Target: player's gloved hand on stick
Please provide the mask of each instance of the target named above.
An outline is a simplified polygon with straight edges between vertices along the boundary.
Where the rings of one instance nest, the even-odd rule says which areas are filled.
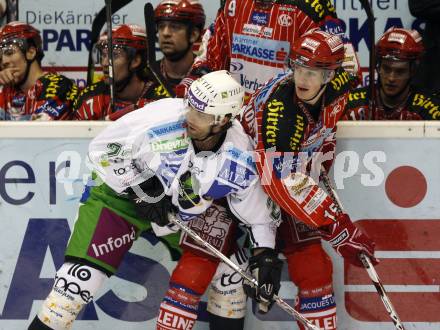
[[[139,217],[148,221],[155,223],[159,226],[165,226],[169,223],[168,214],[176,212],[175,207],[172,205],[170,196],[165,195],[162,184],[156,176],[153,176],[136,187],[131,187],[129,190],[129,195],[132,199],[134,203],[136,211]]]
[[[259,286],[255,287],[251,286],[249,282],[245,281],[243,284],[244,290],[248,296],[259,302],[258,307],[260,313],[267,313],[273,304],[273,296],[279,292],[282,266],[282,261],[278,258],[278,254],[273,249],[268,248],[249,258],[249,268],[253,277],[257,279]]]
[[[359,256],[360,253],[365,253],[371,260],[373,264],[377,264],[379,262],[374,257],[375,243],[358,227],[351,221],[348,215],[344,213],[340,213],[337,217],[335,223],[324,227],[320,227],[319,229],[323,238],[331,244],[338,254],[345,258],[352,264],[359,267],[363,266]]]

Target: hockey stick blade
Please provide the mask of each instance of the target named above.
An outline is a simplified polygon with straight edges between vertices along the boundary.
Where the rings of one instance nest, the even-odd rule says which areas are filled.
[[[160,69],[156,63],[156,58],[155,53],[156,51],[155,46],[156,30],[154,14],[154,9],[151,3],[147,2],[144,7],[144,16],[147,38],[147,63],[149,68],[157,82],[164,87],[164,88],[171,97],[176,97],[175,93],[173,89],[168,82],[161,73]]]
[[[395,326],[399,330],[405,330],[405,329],[397,313],[388,296],[370,259],[367,255],[362,253],[358,256],[368,274],[387,311]],[[327,172],[322,165],[321,170],[323,179],[323,183],[327,190],[330,196],[333,200],[335,202],[336,206],[340,212],[343,212],[343,207],[338,195],[331,185],[330,179]]]
[[[222,253],[219,251],[209,243],[204,240],[194,231],[183,223],[183,221],[171,214],[169,214],[169,220],[176,225],[185,232],[198,243],[206,248],[216,256],[224,262],[232,269],[240,275],[246,280],[255,286],[258,286],[258,283],[256,279],[242,269]],[[296,319],[309,330],[321,330],[316,326],[314,324],[288,304],[282,299],[278,296],[274,295],[273,299],[278,306]]]

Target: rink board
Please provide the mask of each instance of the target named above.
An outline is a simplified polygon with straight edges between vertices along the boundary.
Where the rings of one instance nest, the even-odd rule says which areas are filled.
[[[377,269],[405,325],[410,329],[434,330],[440,327],[439,298],[440,264],[440,187],[439,125],[421,122],[389,124],[391,123],[343,123],[338,133],[338,155],[332,175],[345,207],[351,215],[377,242],[377,254],[382,260]],[[103,123],[52,123],[48,124],[28,123],[1,123],[0,128],[0,252],[0,330],[24,330],[50,289],[55,269],[63,263],[63,252],[72,229],[78,202],[88,171],[85,156],[89,140],[107,124]],[[171,259],[167,249],[151,235],[139,239],[130,251],[117,275],[110,279],[75,324],[74,329],[153,329],[159,304],[166,289],[169,275],[175,264]],[[338,306],[339,329],[394,329],[365,272],[347,265],[328,248],[333,258],[335,271],[335,289]],[[253,313],[253,304],[249,302],[246,329],[293,329],[289,316],[276,308],[264,317]],[[296,290],[288,280],[285,266],[280,296],[292,303]],[[207,329],[207,322],[198,322],[196,329]],[[201,320],[205,318],[205,303],[201,307]]]

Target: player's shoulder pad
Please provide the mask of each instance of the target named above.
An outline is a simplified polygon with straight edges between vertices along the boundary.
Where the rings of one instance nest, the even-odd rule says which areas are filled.
[[[437,97],[429,93],[419,90],[414,90],[411,94],[408,103],[408,107],[410,111],[418,113],[424,120],[440,120],[440,98]]]
[[[92,98],[97,95],[107,95],[110,93],[108,85],[106,84],[104,80],[101,80],[97,82],[89,85],[84,88],[79,94],[76,100],[75,99],[74,109],[78,109],[84,102]]]
[[[336,71],[335,76],[328,84],[326,92],[326,96],[325,103],[328,104],[332,103],[336,99],[344,94],[349,92],[351,85],[351,79],[349,74],[343,69],[341,68]]]
[[[47,73],[38,79],[42,86],[41,93],[37,98],[41,100],[48,99],[53,99],[57,98],[61,100],[69,101],[73,102],[76,98],[78,94],[78,89],[75,83],[70,79],[63,75],[56,73]]]
[[[327,17],[336,17],[336,11],[331,0],[281,0],[276,3],[282,6],[283,5],[291,5],[295,6],[306,14],[316,23],[323,21]]]
[[[277,76],[273,78],[268,81],[261,87],[257,91],[252,97],[253,107],[255,111],[259,111],[264,108],[264,105],[267,104],[268,100],[272,98],[273,94],[277,92],[278,90],[283,89],[284,84],[289,84],[290,78],[289,80],[290,73],[285,73]]]

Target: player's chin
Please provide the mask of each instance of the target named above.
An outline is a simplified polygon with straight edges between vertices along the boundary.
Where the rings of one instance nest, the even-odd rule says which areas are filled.
[[[176,54],[176,51],[174,45],[167,44],[162,46],[161,45],[161,50],[164,55],[168,57]]]
[[[313,96],[310,90],[311,89],[303,88],[296,88],[296,93],[299,99],[304,100],[310,99]]]
[[[400,88],[397,86],[385,86],[387,87],[383,88],[385,95],[389,97],[394,97],[400,94],[403,89],[404,88]]]

